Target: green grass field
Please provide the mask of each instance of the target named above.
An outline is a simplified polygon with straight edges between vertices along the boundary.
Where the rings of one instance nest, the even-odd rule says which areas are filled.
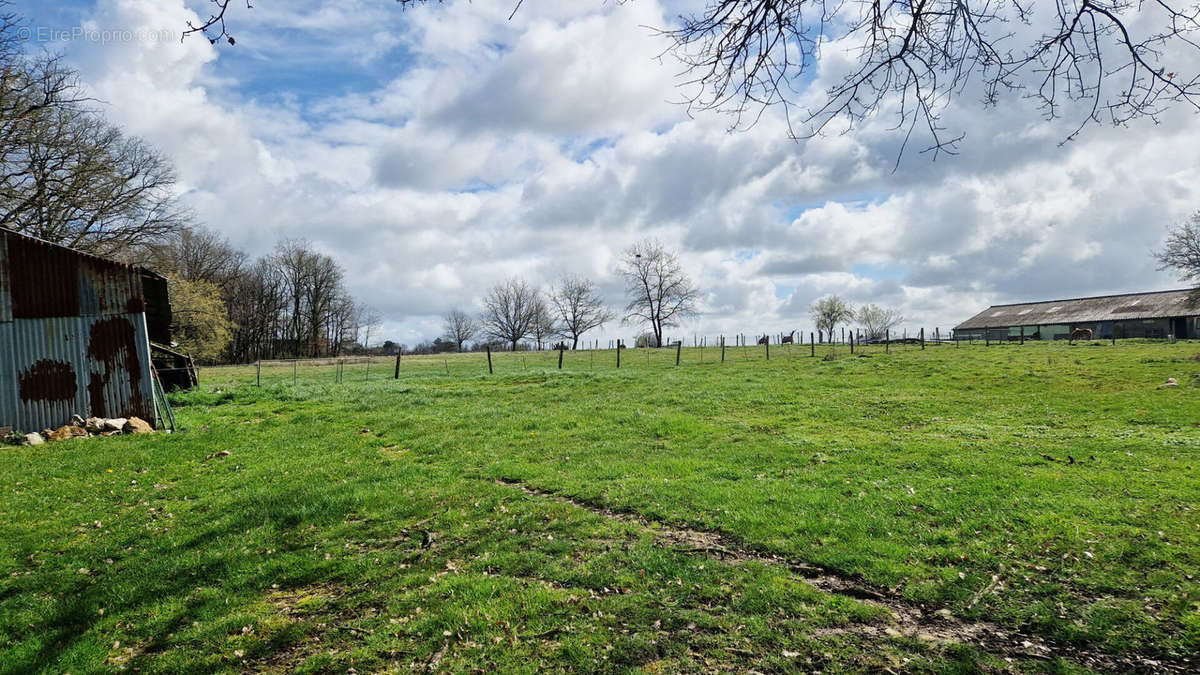
[[[614,351],[568,353],[560,372],[555,353],[497,355],[491,377],[483,355],[405,358],[397,381],[390,362],[348,365],[337,384],[334,366],[268,366],[258,387],[254,366],[204,369],[200,390],[173,397],[182,430],[173,435],[76,440],[34,448],[0,446],[0,672],[341,672],[605,670],[762,672],[1196,670],[1200,638],[1200,343],[909,347],[823,360],[804,347],[728,349],[684,350],[679,368],[672,350],[627,350],[617,371]]]

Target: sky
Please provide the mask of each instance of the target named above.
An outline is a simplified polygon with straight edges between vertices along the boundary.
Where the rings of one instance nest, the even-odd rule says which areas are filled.
[[[1094,125],[1064,144],[1079,119],[1046,122],[1031,102],[1012,94],[992,108],[965,94],[947,108],[943,122],[966,133],[958,155],[898,154],[890,119],[870,119],[853,132],[793,141],[779,110],[769,110],[754,127],[730,132],[731,118],[716,112],[690,114],[681,104],[681,70],[651,27],[670,27],[686,2],[526,2],[510,21],[510,2],[448,2],[405,8],[390,0],[255,0],[253,10],[235,0],[229,14],[235,47],[180,35],[209,5],[201,0],[16,0],[36,48],[58,52],[74,66],[108,118],[165,153],[177,165],[182,200],[203,223],[253,255],[267,254],[281,237],[302,237],[343,264],[351,292],[386,317],[377,337],[411,345],[441,334],[441,315],[450,308],[478,309],[487,288],[513,274],[545,287],[566,273],[591,277],[617,311],[625,304],[616,265],[622,250],[641,238],[655,237],[676,252],[701,292],[698,314],[672,334],[732,335],[812,330],[807,308],[824,294],[901,309],[909,328],[947,329],[995,303],[1179,288],[1175,274],[1157,270],[1152,255],[1169,228],[1200,208],[1200,128],[1194,113],[1180,108],[1124,127]],[[815,96],[845,59],[824,61],[800,98]],[[616,322],[588,338],[632,337],[639,328]]]

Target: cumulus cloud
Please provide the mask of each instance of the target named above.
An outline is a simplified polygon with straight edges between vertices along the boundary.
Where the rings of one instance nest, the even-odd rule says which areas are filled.
[[[518,273],[541,285],[568,271],[592,276],[619,309],[622,286],[614,270],[620,251],[639,238],[654,235],[676,249],[703,292],[700,314],[679,330],[713,335],[805,329],[810,302],[827,293],[900,308],[913,324],[946,328],[993,302],[1173,287],[1171,275],[1156,271],[1149,255],[1169,225],[1200,206],[1200,156],[1179,149],[1200,147],[1194,116],[1181,110],[1126,128],[1094,127],[1064,146],[1072,120],[1043,123],[1032,105],[1016,96],[989,110],[964,95],[945,112],[946,124],[967,132],[960,154],[936,159],[910,152],[897,164],[900,140],[883,118],[854,131],[791,141],[783,117],[772,111],[750,129],[729,134],[729,119],[713,113],[692,118],[675,104],[677,64],[657,58],[665,45],[641,26],[665,26],[678,9],[660,3],[527,3],[513,20],[492,3],[435,3],[406,10],[374,1],[265,0],[237,13],[239,45],[215,47],[200,39],[67,44],[63,47],[111,118],[159,147],[178,164],[186,199],[202,221],[259,255],[281,237],[306,237],[346,266],[351,290],[386,314],[386,337],[408,343],[435,336],[441,312],[452,306],[474,307],[487,286]],[[89,27],[178,31],[208,7],[197,0],[88,0],[78,14]],[[831,48],[806,97],[816,97],[849,57]],[[24,8],[34,21],[63,21],[32,5]],[[608,332],[628,336],[636,329],[613,325]]]

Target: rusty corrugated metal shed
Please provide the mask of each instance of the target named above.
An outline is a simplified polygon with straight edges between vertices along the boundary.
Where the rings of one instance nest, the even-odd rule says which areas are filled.
[[[954,330],[966,330],[1015,326],[1062,325],[1151,319],[1200,316],[1200,302],[1193,302],[1190,289],[1103,296],[1002,305],[995,305],[956,326]]]
[[[72,414],[118,417],[138,416],[156,425],[142,270],[0,228],[0,425],[31,431],[56,427],[68,422]]]

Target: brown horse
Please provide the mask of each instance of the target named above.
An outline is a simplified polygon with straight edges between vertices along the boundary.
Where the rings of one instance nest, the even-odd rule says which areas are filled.
[[[769,335],[765,335],[760,338],[757,342],[758,345],[765,345],[769,344]]]
[[[781,340],[781,344],[790,344],[794,343],[794,339],[795,329],[788,334],[789,335],[782,336]]]

